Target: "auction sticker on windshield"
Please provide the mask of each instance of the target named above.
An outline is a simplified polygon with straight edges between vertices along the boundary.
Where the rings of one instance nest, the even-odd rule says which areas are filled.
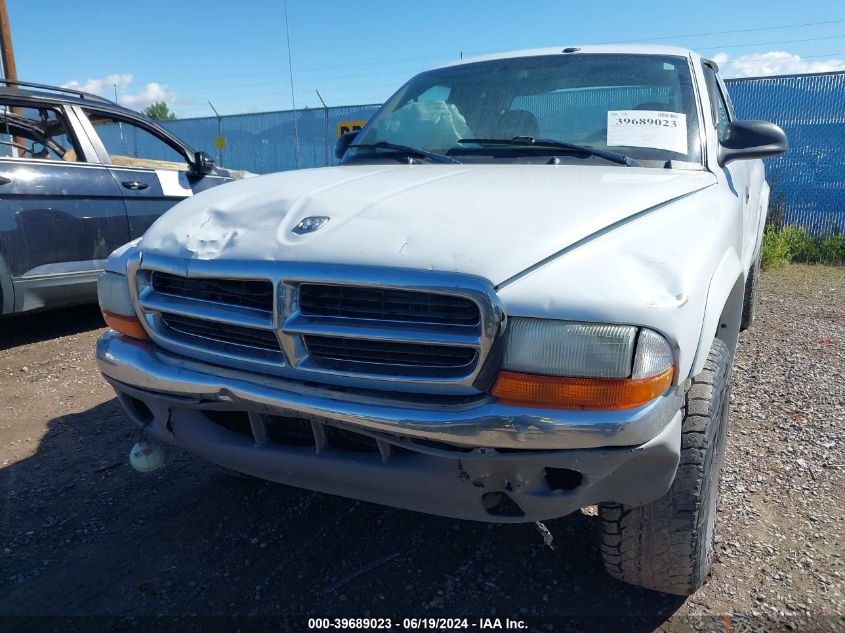
[[[686,115],[682,113],[645,110],[636,110],[632,111],[609,111],[607,123],[607,146],[625,146],[650,148],[666,150],[683,154],[687,154],[687,134]]]

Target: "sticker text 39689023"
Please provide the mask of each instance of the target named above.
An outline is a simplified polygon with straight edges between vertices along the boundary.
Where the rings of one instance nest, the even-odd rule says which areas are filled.
[[[687,132],[686,117],[684,113],[644,110],[632,111],[609,111],[607,122],[607,146],[622,146],[641,147],[659,149],[685,154],[687,153]]]

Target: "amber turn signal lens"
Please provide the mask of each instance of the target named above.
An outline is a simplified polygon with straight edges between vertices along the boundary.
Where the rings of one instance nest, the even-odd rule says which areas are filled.
[[[503,404],[545,408],[570,409],[613,410],[633,408],[644,404],[663,394],[673,382],[674,366],[652,377],[641,379],[613,379],[557,377],[501,371],[491,393]]]
[[[147,339],[148,337],[140,321],[135,317],[121,315],[104,310],[103,309],[102,314],[107,325],[118,332],[137,339]]]

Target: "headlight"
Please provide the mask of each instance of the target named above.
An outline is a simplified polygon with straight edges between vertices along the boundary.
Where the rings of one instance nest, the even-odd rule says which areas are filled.
[[[502,370],[493,388],[492,394],[505,403],[540,407],[570,409],[600,409],[609,410],[631,408],[644,404],[664,393],[671,384],[674,372],[674,358],[669,342],[652,330],[630,326],[566,322],[566,321],[514,317],[509,320]]]
[[[517,317],[509,320],[505,355],[503,368],[512,371],[558,376],[623,378],[631,374],[633,350],[637,329],[630,326],[602,325]]]
[[[97,287],[99,304],[106,324],[114,330],[134,338],[147,339],[147,334],[136,315],[129,291],[127,276],[111,272],[104,272],[98,279]]]

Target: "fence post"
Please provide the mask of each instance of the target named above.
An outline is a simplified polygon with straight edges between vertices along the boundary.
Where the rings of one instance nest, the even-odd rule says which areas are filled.
[[[222,138],[222,124],[221,117],[210,101],[208,101],[209,105],[214,112],[215,116],[217,120],[217,138]],[[217,139],[215,139],[215,145],[217,148],[217,163],[223,168],[223,152],[222,148],[218,146]]]

